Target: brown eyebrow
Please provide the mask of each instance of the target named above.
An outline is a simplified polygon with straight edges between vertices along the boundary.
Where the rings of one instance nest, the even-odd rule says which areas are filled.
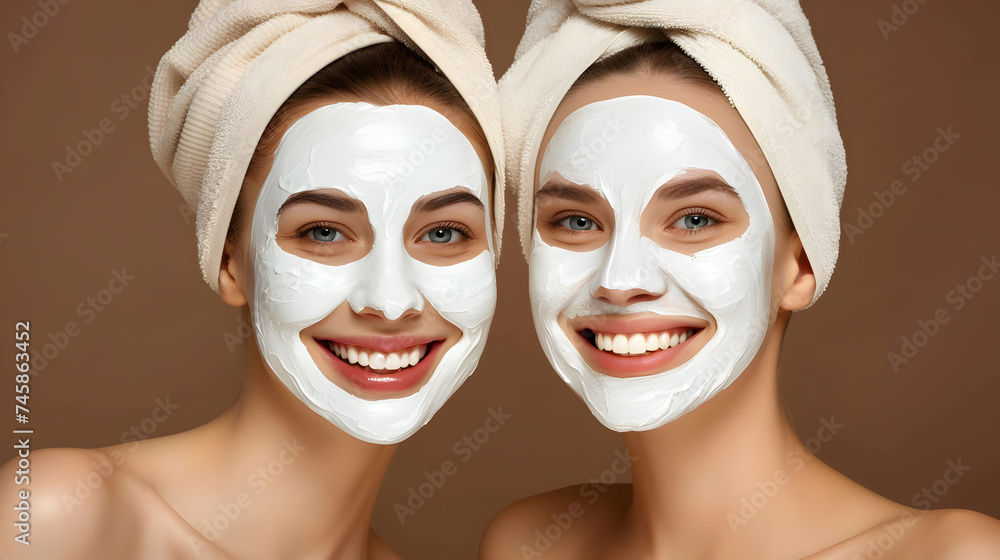
[[[305,191],[293,194],[282,204],[278,211],[279,216],[288,207],[298,204],[311,203],[325,206],[334,209],[349,213],[361,214],[365,213],[365,208],[361,202],[345,195],[331,194],[314,191]]]
[[[573,184],[549,183],[539,189],[535,196],[536,202],[542,199],[549,198],[554,198],[574,201],[584,203],[596,203],[603,199],[601,196],[591,189]]]
[[[482,201],[470,192],[461,191],[447,193],[433,198],[418,200],[413,207],[412,212],[431,212],[451,205],[465,203],[470,203],[475,205],[480,209],[485,211],[485,207]]]
[[[740,196],[733,187],[718,177],[709,175],[707,176],[697,176],[688,178],[682,177],[672,180],[659,189],[656,194],[657,198],[668,201],[680,199],[708,191],[715,191],[741,201]]]

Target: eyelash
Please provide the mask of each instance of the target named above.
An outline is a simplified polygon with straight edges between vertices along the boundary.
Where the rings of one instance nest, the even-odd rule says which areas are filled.
[[[325,245],[329,245],[329,242],[325,243],[311,239],[309,234],[314,230],[318,228],[327,228],[335,230],[339,232],[350,240],[350,236],[345,232],[345,228],[334,223],[328,222],[317,222],[306,225],[295,233],[297,237],[306,239],[314,243]],[[474,238],[473,232],[468,228],[462,224],[454,222],[442,222],[431,226],[421,231],[415,238],[418,240],[431,231],[438,229],[453,229],[459,232],[468,239]]]
[[[305,239],[310,242],[322,245],[328,245],[332,243],[328,242],[322,242],[311,238],[309,234],[314,230],[320,228],[326,228],[334,230],[341,233],[349,241],[353,241],[352,237],[347,232],[346,228],[337,224],[330,222],[315,222],[305,226],[296,232],[296,237]]]
[[[684,209],[680,215],[673,219],[668,219],[667,225],[667,229],[681,229],[679,228],[670,228],[669,225],[682,218],[693,215],[704,215],[711,219],[716,223],[696,229],[682,229],[683,235],[698,235],[704,230],[713,228],[727,221],[719,214],[705,208],[695,207]]]
[[[417,234],[416,239],[418,241],[426,234],[437,229],[452,229],[459,232],[468,239],[473,239],[474,237],[473,233],[469,228],[462,224],[454,222],[442,222],[433,225],[422,230]]]
[[[591,220],[601,231],[603,228],[599,222],[584,212],[568,210],[558,213],[550,219],[549,225],[552,227],[559,227],[560,222],[570,217],[577,216],[583,217]],[[562,228],[571,235],[588,234],[592,234],[593,230],[575,230]]]
[[[700,207],[686,208],[680,215],[673,219],[669,220],[668,225],[684,217],[694,215],[704,215],[716,222],[711,225],[696,229],[688,229],[682,230],[684,235],[700,235],[704,230],[713,228],[727,221],[719,213]],[[553,216],[549,222],[550,226],[557,227],[564,219],[575,216],[580,216],[585,217],[593,221],[595,225],[601,228],[600,224],[594,219],[584,213],[576,211],[564,211]],[[586,234],[590,232],[586,230],[567,230],[570,235]],[[680,228],[668,228],[666,229],[678,229]]]

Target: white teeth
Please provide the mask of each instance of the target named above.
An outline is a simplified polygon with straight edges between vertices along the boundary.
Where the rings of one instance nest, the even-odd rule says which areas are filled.
[[[694,334],[695,329],[690,329],[681,333],[676,332],[672,334],[668,332],[652,333],[617,334],[595,333],[595,345],[599,350],[612,352],[621,355],[639,355],[677,346],[685,341]]]
[[[401,361],[399,355],[395,353],[391,353],[386,356],[385,363],[385,369],[392,371],[400,369],[401,365]]]
[[[614,335],[612,348],[614,353],[619,354],[624,354],[628,353],[628,339],[624,336],[626,335],[618,334]]]
[[[411,349],[387,353],[356,346],[330,342],[328,346],[332,353],[348,363],[357,364],[362,367],[369,367],[374,370],[394,371],[416,365],[426,353],[427,345],[416,346]]]
[[[640,334],[634,334],[629,337],[629,343],[628,350],[630,354],[641,354],[646,352],[646,339],[644,335]]]
[[[655,351],[659,349],[658,336],[654,334],[651,334],[646,337],[645,347],[645,351],[650,352]]]

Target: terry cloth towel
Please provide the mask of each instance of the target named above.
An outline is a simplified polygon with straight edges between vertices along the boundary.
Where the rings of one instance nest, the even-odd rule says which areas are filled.
[[[534,174],[540,141],[557,106],[578,77],[595,62],[631,46],[669,38],[713,76],[743,118],[766,156],[817,278],[814,304],[828,284],[838,256],[840,232],[839,214],[847,173],[845,155],[837,124],[831,88],[807,20],[796,0],[534,0],[529,11],[527,28],[517,51],[515,62],[500,82],[509,168],[518,200],[518,222],[523,252],[528,255],[533,223]]]
[[[455,85],[483,127],[496,163],[493,208],[496,252],[499,256],[503,220],[504,154],[498,91],[492,68],[485,54],[483,23],[470,0],[202,0],[190,18],[188,31],[161,59],[154,77],[148,116],[150,143],[154,159],[191,208],[195,208],[199,262],[205,280],[217,293],[222,251],[233,208],[253,152],[269,120],[288,96],[301,84],[332,61],[361,48],[397,40],[429,60]]]

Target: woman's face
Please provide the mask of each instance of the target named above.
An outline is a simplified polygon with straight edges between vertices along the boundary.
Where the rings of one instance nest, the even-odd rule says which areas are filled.
[[[773,323],[780,294],[771,293],[776,236],[771,208],[781,208],[780,195],[767,163],[749,130],[721,92],[663,77],[612,76],[574,90],[559,106],[541,143],[536,171],[535,218],[529,269],[533,316],[543,348],[558,373],[584,400],[605,426],[621,431],[653,429],[697,407],[733,381],[755,357]],[[784,250],[783,232],[777,243]]]
[[[473,370],[482,352],[497,298],[490,230],[490,188],[481,153],[461,130],[439,112],[422,105],[375,106],[364,103],[337,103],[312,110],[289,126],[277,148],[271,169],[264,181],[254,209],[249,252],[255,264],[251,311],[262,356],[277,376],[312,409],[354,436],[376,443],[397,443],[424,425]]]

